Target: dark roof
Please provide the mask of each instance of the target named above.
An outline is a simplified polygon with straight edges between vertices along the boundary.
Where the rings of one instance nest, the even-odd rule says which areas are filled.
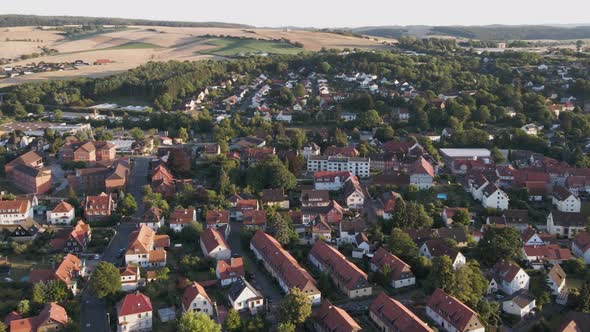
[[[569,197],[573,195],[573,193],[569,191],[569,190],[562,186],[557,186],[556,188],[555,186],[553,193],[553,197],[560,201],[566,200]]]
[[[247,281],[242,277],[240,277],[233,283],[232,284],[228,292],[228,295],[230,299],[234,300],[238,298],[240,294],[245,290],[243,289],[249,288],[252,292],[258,296],[258,297],[263,298],[262,294]]]
[[[551,213],[553,220],[554,225],[557,225],[567,227],[584,227],[587,223],[587,217],[586,217],[580,213],[568,212],[562,212],[557,210],[553,210],[549,213]]]

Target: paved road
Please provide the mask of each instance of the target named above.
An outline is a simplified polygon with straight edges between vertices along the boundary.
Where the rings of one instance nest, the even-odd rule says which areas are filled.
[[[107,319],[107,310],[104,301],[93,296],[87,286],[81,293],[82,298],[81,311],[81,332],[88,332],[111,331]],[[109,262],[120,267],[123,263],[122,259],[118,257],[122,251],[127,248],[128,240],[130,235],[138,226],[134,223],[124,223],[115,227],[116,234],[103,254],[101,260]],[[138,210],[134,216],[141,216],[143,210],[143,206],[141,188],[147,184],[147,177],[149,162],[149,158],[136,158],[134,167],[131,172],[130,180],[128,188],[130,193],[135,197],[138,204]]]
[[[376,206],[377,204],[373,199],[368,191],[368,189],[369,183],[363,181],[362,183],[361,181],[361,188],[366,198],[364,204],[363,211],[366,216],[369,223],[373,223],[377,222],[378,218],[376,212]]]
[[[250,272],[256,277],[250,282],[261,292],[262,292],[266,299],[270,299],[270,312],[266,315],[272,322],[276,312],[275,310],[282,299],[283,295],[278,285],[272,279],[251,257],[250,252],[243,249],[241,243],[241,232],[242,224],[238,222],[231,222],[231,231],[229,237],[229,244],[234,254],[241,255],[249,268]]]

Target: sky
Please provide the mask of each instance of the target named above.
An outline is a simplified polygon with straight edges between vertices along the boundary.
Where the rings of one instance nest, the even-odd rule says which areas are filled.
[[[98,1],[82,0],[1,0],[0,14],[68,15],[73,16],[113,17],[196,22],[213,21],[248,24],[260,27],[276,27],[291,26],[324,28],[333,27],[349,27],[395,25],[478,25],[501,24],[515,25],[526,24],[590,24],[590,0],[584,0],[442,0],[369,0],[361,1],[339,0],[205,0],[102,0]]]

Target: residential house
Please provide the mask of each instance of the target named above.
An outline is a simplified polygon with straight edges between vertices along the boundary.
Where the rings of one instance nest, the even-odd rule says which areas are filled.
[[[590,264],[590,233],[585,231],[578,233],[572,243],[572,252],[578,257],[582,258],[586,264]]]
[[[352,173],[348,171],[316,171],[314,174],[314,188],[317,190],[327,190],[332,191],[341,190],[344,186],[346,182],[352,177]]]
[[[210,257],[219,260],[226,260],[230,259],[231,255],[231,250],[225,240],[225,237],[216,229],[212,228],[208,228],[202,232],[200,238],[200,246],[203,253],[206,257]]]
[[[306,208],[319,207],[327,207],[330,203],[330,195],[328,190],[303,189],[301,192],[301,196],[300,199],[302,207]]]
[[[346,204],[349,209],[361,209],[364,207],[365,197],[364,193],[357,178],[353,176],[347,180],[344,186],[343,191],[343,198]]]
[[[336,224],[343,220],[344,213],[344,209],[335,201],[331,200],[328,206],[310,207],[306,207],[301,209],[302,217],[302,224],[309,225],[318,218],[324,218],[325,221],[330,224]]]
[[[216,269],[215,271],[217,279],[219,280],[222,287],[228,286],[235,282],[240,278],[245,276],[244,270],[244,266],[242,257],[232,257],[228,260],[217,260]]]
[[[286,293],[292,288],[296,287],[309,297],[314,305],[321,303],[321,292],[317,289],[315,279],[305,270],[299,264],[295,258],[290,253],[283,249],[276,239],[262,231],[258,230],[254,235],[250,243],[250,248],[257,259],[262,261],[266,269],[278,282],[282,290]]]
[[[104,141],[88,141],[84,142],[70,141],[60,148],[59,154],[62,161],[67,162],[73,161],[92,162],[108,160],[114,160],[116,155],[116,147],[114,144]]]
[[[380,201],[382,210],[382,215],[383,219],[387,220],[391,220],[393,217],[393,213],[394,213],[397,200],[399,197],[401,200],[401,196],[399,193],[392,191],[388,191],[390,192],[385,192],[381,197],[379,201]]]
[[[128,294],[116,305],[117,315],[117,332],[137,332],[152,331],[153,317],[153,307],[150,298],[139,292]]]
[[[547,284],[551,290],[553,295],[559,295],[566,287],[566,274],[563,270],[560,265],[556,263],[552,267],[547,276]]]
[[[459,300],[449,295],[439,288],[437,288],[427,301],[426,308],[426,315],[445,331],[452,332],[485,332],[485,328],[477,313]]]
[[[255,288],[242,276],[238,278],[232,285],[228,292],[228,299],[233,309],[239,312],[242,311],[249,311],[252,316],[260,312],[264,312],[264,296]]]
[[[500,260],[495,264],[492,275],[493,280],[500,290],[509,295],[511,295],[522,290],[528,290],[530,285],[530,276],[519,266],[513,262],[505,260]]]
[[[442,220],[445,225],[445,226],[450,227],[453,225],[453,218],[457,212],[458,211],[464,211],[467,215],[469,218],[469,210],[466,208],[444,208],[442,214]]]
[[[187,208],[177,207],[170,213],[169,220],[170,229],[176,232],[180,232],[185,227],[193,222],[196,222],[197,218],[196,217],[196,210],[193,208]]]
[[[64,251],[68,253],[80,253],[84,252],[87,246],[92,238],[92,232],[90,226],[81,220],[79,220],[73,230],[70,232],[65,245]]]
[[[355,240],[354,243],[357,247],[354,249],[352,254],[354,258],[361,258],[366,255],[370,253],[371,249],[371,245],[366,234],[367,233],[361,232],[355,236]],[[360,257],[355,257],[355,253],[358,256]]]
[[[488,208],[504,210],[508,209],[509,201],[509,197],[507,194],[494,184],[488,183],[483,190],[481,199],[483,207]]]
[[[282,189],[264,189],[262,193],[262,202],[263,206],[273,206],[280,209],[289,209],[289,200]]]
[[[40,313],[36,316],[26,318],[12,319],[8,325],[9,331],[14,332],[37,332],[58,331],[65,330],[69,320],[66,310],[61,306],[54,302],[46,303]]]
[[[144,212],[139,223],[141,227],[141,225],[147,226],[156,232],[164,225],[164,217],[161,209],[155,207],[151,207]]]
[[[550,245],[534,246],[524,246],[522,250],[526,260],[536,269],[541,269],[547,264],[560,264],[564,261],[572,259],[572,255],[569,249],[563,248],[556,244],[548,244]]]
[[[381,246],[374,254],[370,262],[370,271],[384,273],[387,269],[390,280],[391,287],[396,288],[400,288],[415,285],[415,277],[411,270],[410,266],[396,256],[388,252]]]
[[[0,224],[0,233],[8,237],[14,241],[31,241],[35,239],[38,234],[45,232],[45,228],[39,224],[33,219],[27,219],[20,221],[13,224]]]
[[[320,147],[316,144],[312,142],[307,144],[302,148],[301,155],[306,159],[307,159],[311,156],[319,156],[321,152],[320,151]]]
[[[266,220],[267,222],[266,213],[264,210],[248,210],[243,213],[242,224],[245,229],[254,230],[266,230]]]
[[[131,233],[128,246],[125,255],[125,262],[127,265],[131,264],[143,267],[164,267],[166,263],[167,254],[165,249],[170,246],[170,239],[168,235],[158,235],[150,228],[142,224],[139,229]]]
[[[30,218],[31,220],[33,217],[33,206],[32,202],[27,199],[18,199],[14,200],[0,200],[0,224],[15,224]]]
[[[211,228],[220,229],[221,227],[225,227],[229,229],[230,214],[228,210],[209,210],[206,214],[206,227]]]
[[[420,248],[419,254],[431,260],[435,257],[446,255],[450,258],[453,264],[453,267],[455,270],[466,264],[466,258],[461,252],[446,245],[444,241],[440,239],[432,239],[426,241]]]
[[[435,332],[427,324],[400,302],[387,296],[383,291],[371,303],[369,309],[369,313],[371,320],[378,326],[379,331],[388,332],[406,331],[410,332]]]
[[[106,221],[115,210],[116,206],[111,194],[107,194],[103,192],[97,196],[86,196],[83,203],[84,207],[84,212],[86,220],[91,221],[89,222]]]
[[[410,184],[414,185],[420,189],[430,189],[433,185],[433,181],[435,174],[433,166],[421,156],[409,167],[410,179]]]
[[[71,224],[75,217],[75,208],[70,204],[62,200],[53,210],[47,212],[47,223],[52,224],[63,224],[67,225]]]
[[[254,199],[241,199],[236,202],[236,205],[233,211],[234,217],[236,220],[241,221],[243,218],[245,211],[254,211],[259,209],[259,207],[258,200]]]
[[[51,169],[44,168],[43,159],[35,151],[30,151],[18,157],[5,165],[5,174],[19,189],[28,194],[43,194],[48,192],[51,187],[51,178],[52,174]]]
[[[548,233],[559,236],[567,238],[573,238],[579,231],[584,231],[586,226],[588,222],[586,217],[580,213],[570,213],[553,210],[549,214],[547,218],[547,229]]]
[[[335,331],[344,332],[357,332],[361,331],[360,325],[344,310],[334,305],[328,300],[324,300],[317,310],[313,313],[312,320],[313,330],[319,332],[331,332]]]
[[[86,268],[83,262],[76,256],[72,254],[67,254],[63,259],[55,270],[44,270],[46,269],[31,270],[29,277],[29,282],[33,284],[40,282],[45,282],[53,280],[57,280],[63,282],[70,291],[75,295],[78,293],[77,280],[79,276],[84,276],[86,272]]]
[[[140,279],[140,270],[139,266],[133,265],[127,265],[119,268],[120,277],[121,281],[121,291],[125,292],[129,292],[136,291],[138,287]]]
[[[536,308],[535,298],[525,291],[521,291],[514,294],[509,298],[502,302],[502,311],[512,315],[523,317],[531,313],[532,310]]]
[[[329,146],[331,147],[327,147],[323,154],[325,156],[333,156],[350,157],[352,158],[357,157],[360,155],[357,149],[353,147],[345,147]]]
[[[554,188],[552,199],[552,204],[556,207],[558,211],[565,212],[572,212],[577,213],[581,211],[581,199],[561,185]]]
[[[182,299],[182,308],[183,312],[191,311],[204,313],[209,316],[213,316],[214,313],[213,308],[213,303],[208,295],[202,285],[197,282],[193,282],[192,284],[185,288],[184,293]]]
[[[335,248],[320,240],[315,242],[308,256],[311,263],[321,272],[326,271],[331,277],[335,285],[345,294],[350,298],[354,298],[366,296],[370,296],[372,292],[372,287],[368,281],[368,275],[352,263],[341,253]]]
[[[590,314],[586,313],[579,312],[575,312],[571,311],[572,312],[567,313],[562,321],[557,331],[562,332],[590,332]]]

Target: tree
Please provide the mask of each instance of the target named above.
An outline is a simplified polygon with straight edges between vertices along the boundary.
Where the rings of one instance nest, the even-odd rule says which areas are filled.
[[[334,143],[338,146],[344,147],[348,145],[348,139],[346,135],[341,129],[337,128],[336,129],[334,135]]]
[[[67,298],[70,293],[66,286],[62,281],[56,280],[50,280],[52,281],[42,282],[36,283],[33,287],[31,298],[32,302],[37,304],[41,304],[49,302],[58,302],[62,301]],[[119,279],[120,281],[120,277],[118,274]]]
[[[478,243],[476,251],[482,262],[489,266],[491,266],[501,259],[511,259],[520,249],[520,237],[518,232],[516,229],[508,227],[504,228],[498,228],[492,227],[484,233],[483,238]]]
[[[200,237],[200,236],[203,231],[203,226],[200,222],[192,221],[189,224],[182,228],[181,233],[181,237],[183,241],[190,242],[197,241]]]
[[[7,330],[7,328],[4,322],[0,322],[0,332],[6,332]]]
[[[269,210],[267,214],[267,223],[269,231],[277,240],[277,241],[283,245],[287,245],[293,237],[293,230],[291,222],[280,213],[273,210]]]
[[[399,198],[396,198],[395,208],[394,212],[392,216],[392,223],[393,227],[404,228],[408,227],[408,220],[407,207],[405,202],[402,197],[397,197]],[[383,230],[387,232],[387,229]]]
[[[575,309],[577,311],[586,313],[590,313],[590,281],[586,281],[579,290],[579,293],[576,298],[577,298]]]
[[[389,241],[389,249],[391,253],[397,256],[406,262],[410,263],[415,262],[418,256],[418,248],[416,244],[407,233],[402,230],[398,228],[393,228]]]
[[[60,110],[58,109],[54,111],[53,117],[56,121],[60,121],[61,120],[63,116],[63,112]]]
[[[304,323],[311,314],[312,312],[312,303],[308,296],[298,288],[291,288],[288,294],[283,299],[279,311],[280,323],[289,322],[298,325]]]
[[[217,324],[206,314],[201,312],[187,311],[181,317],[178,323],[177,330],[180,332],[221,332],[221,326]]]
[[[577,52],[581,52],[582,48],[584,44],[584,41],[582,40],[577,40],[576,42],[576,46]]]
[[[414,228],[419,228],[430,227],[433,223],[433,219],[426,212],[423,205],[417,202],[412,202],[407,203],[407,214],[408,218],[407,223],[407,227]]]
[[[294,188],[297,182],[295,177],[281,161],[276,155],[271,155],[262,160],[257,162],[254,166],[249,168],[247,172],[247,184],[257,190],[261,190],[265,188],[280,188],[285,190]]]
[[[93,293],[99,298],[103,298],[111,294],[116,294],[121,288],[121,283],[120,274],[117,268],[112,264],[105,261],[101,261],[96,267],[94,271],[90,280],[90,286]]]
[[[125,216],[130,216],[134,214],[137,210],[137,203],[133,195],[127,193],[123,198],[119,204],[118,207],[120,213]]]
[[[454,288],[456,284],[455,273],[451,259],[448,256],[444,255],[442,256],[438,256],[433,258],[432,263],[432,268],[427,281],[428,285],[432,288],[440,288],[447,293],[451,293]]]
[[[177,134],[177,138],[181,139],[184,142],[188,142],[189,138],[189,135],[187,129],[183,127],[181,127],[178,132]]]
[[[140,140],[144,139],[144,136],[145,134],[143,130],[137,127],[135,127],[130,130],[130,134],[132,138],[136,140]]]
[[[369,110],[360,114],[358,122],[358,126],[363,129],[372,129],[375,127],[379,126],[382,122],[382,120],[379,114],[376,110]]]
[[[467,211],[462,209],[458,209],[454,214],[452,218],[454,226],[455,225],[462,225],[466,226],[469,225],[470,221],[469,215]]]
[[[455,277],[454,281],[455,283],[450,291],[450,295],[457,297],[458,299],[472,307],[476,306],[487,290],[489,282],[484,277],[477,262],[472,260],[455,271]]]
[[[277,329],[278,332],[295,332],[296,330],[296,325],[290,322],[282,322],[278,324]]]
[[[241,319],[239,313],[233,308],[229,310],[229,311],[224,322],[225,327],[229,332],[237,331],[241,328],[242,324]]]
[[[30,305],[29,300],[24,299],[20,301],[19,302],[17,306],[17,312],[23,315],[27,315],[29,313],[30,309]]]
[[[505,157],[497,147],[493,147],[491,151],[491,154],[492,158],[496,164],[501,164],[505,162],[506,160],[506,158]]]

